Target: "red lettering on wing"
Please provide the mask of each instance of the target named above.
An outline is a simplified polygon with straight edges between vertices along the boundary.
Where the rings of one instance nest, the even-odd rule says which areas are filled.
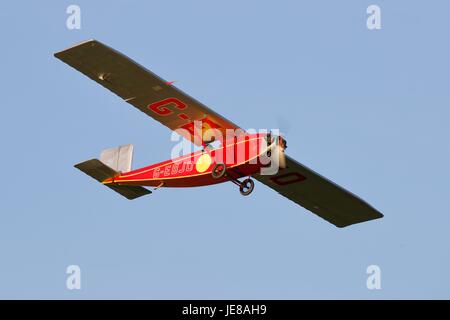
[[[174,105],[174,107],[180,110],[184,110],[187,106],[185,103],[176,98],[168,98],[154,103],[148,105],[148,109],[152,110],[155,113],[161,116],[167,116],[174,113],[175,112],[171,110],[167,107],[170,105]]]
[[[270,180],[277,184],[281,186],[287,185],[299,182],[306,180],[306,177],[296,172],[290,172],[292,173],[288,173],[276,176],[270,178]]]

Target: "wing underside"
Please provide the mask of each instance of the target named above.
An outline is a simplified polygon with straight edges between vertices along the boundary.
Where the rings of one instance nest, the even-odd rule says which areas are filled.
[[[55,53],[55,57],[63,61],[119,96],[124,100],[172,130],[185,129],[180,131],[183,136],[197,145],[203,145],[203,135],[194,135],[194,121],[201,121],[201,129],[204,133],[208,129],[218,130],[224,135],[226,129],[235,129],[239,127],[159,77],[124,55],[105,45],[95,40],[89,40],[57,53]]]
[[[355,195],[325,178],[286,155],[286,168],[281,170],[274,176],[255,175],[254,178],[273,189],[285,197],[300,205],[338,227],[345,227],[350,225],[383,217],[383,215],[367,203]]]

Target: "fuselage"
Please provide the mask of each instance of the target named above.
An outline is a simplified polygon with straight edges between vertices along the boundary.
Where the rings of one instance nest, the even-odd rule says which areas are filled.
[[[185,155],[118,175],[103,182],[105,184],[110,184],[161,187],[191,187],[215,184],[251,175],[257,173],[267,162],[264,157],[271,146],[267,144],[267,134],[246,134],[241,137],[235,137],[222,142],[221,146],[213,149],[208,146],[201,150]],[[226,165],[227,175],[220,178],[214,178],[211,173],[217,163]]]

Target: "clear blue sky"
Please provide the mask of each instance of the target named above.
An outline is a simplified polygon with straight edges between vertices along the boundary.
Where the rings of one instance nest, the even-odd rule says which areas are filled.
[[[75,1],[3,2],[0,9],[2,114],[1,120],[2,172],[0,211],[0,298],[210,298],[295,299],[304,298],[450,298],[450,211],[449,207],[450,153],[450,63],[450,1],[212,1],[208,0],[162,1]],[[278,128],[286,133],[289,155],[357,194],[385,214],[383,219],[342,229],[338,229],[258,183],[251,197],[242,197],[233,183],[194,189],[164,189],[134,201],[128,201],[73,168],[73,164],[98,156],[102,149],[128,143],[135,144],[135,168],[170,158],[170,131],[114,95],[53,57],[54,52],[93,37],[123,52],[167,80],[177,80],[178,87],[244,128]],[[70,291],[65,287],[67,265],[78,264],[82,271],[82,291]],[[382,30],[370,31],[366,28],[366,7],[372,3],[382,7]],[[366,289],[366,268],[373,263],[382,269],[382,290]],[[66,29],[66,7],[74,2],[81,7],[81,30]]]

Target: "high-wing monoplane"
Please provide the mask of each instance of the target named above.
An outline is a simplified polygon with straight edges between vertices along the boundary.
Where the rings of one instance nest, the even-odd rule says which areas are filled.
[[[98,159],[90,159],[74,166],[128,199],[134,199],[153,192],[147,188],[189,187],[204,186],[226,182],[231,182],[237,185],[242,195],[248,195],[254,190],[254,178],[289,199],[309,210],[338,227],[342,227],[383,217],[383,215],[363,200],[296,161],[284,153],[288,143],[283,136],[272,131],[254,132],[246,131],[178,89],[173,84],[162,79],[124,55],[95,40],[89,40],[57,53],[54,56],[66,63],[116,94],[122,99],[170,129],[175,131],[195,145],[199,146],[200,150],[135,170],[131,168],[133,145],[121,146],[104,150]]]

